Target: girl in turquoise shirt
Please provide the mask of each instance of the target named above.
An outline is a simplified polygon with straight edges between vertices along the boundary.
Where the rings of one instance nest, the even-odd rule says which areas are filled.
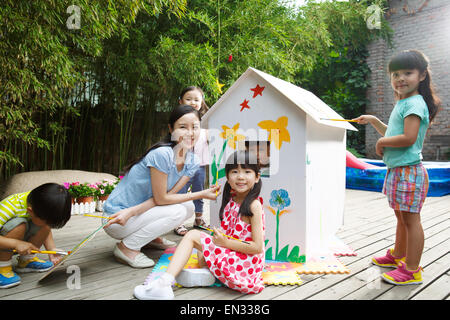
[[[397,269],[382,274],[382,279],[390,283],[398,285],[418,284],[422,283],[421,267],[419,265],[424,245],[424,234],[420,218],[420,212],[428,191],[428,174],[422,163],[422,148],[428,126],[436,115],[440,102],[433,89],[428,58],[418,50],[406,50],[393,57],[389,64],[389,72],[392,86],[397,102],[391,114],[387,125],[372,115],[363,115],[355,119],[360,124],[370,123],[383,137],[376,142],[376,153],[381,156],[388,169],[383,187],[383,191],[387,196],[390,207],[394,209],[397,220],[397,224],[395,245],[393,249],[388,249],[385,256],[372,258],[372,262],[376,265],[384,267],[393,267]]]

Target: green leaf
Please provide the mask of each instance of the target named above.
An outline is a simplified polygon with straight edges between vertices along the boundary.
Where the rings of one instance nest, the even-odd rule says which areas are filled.
[[[273,256],[272,247],[271,247],[267,249],[265,253],[265,259],[268,260],[273,260]]]
[[[288,261],[288,249],[289,245],[287,245],[281,249],[279,253],[277,253],[276,258],[275,260],[280,261]]]

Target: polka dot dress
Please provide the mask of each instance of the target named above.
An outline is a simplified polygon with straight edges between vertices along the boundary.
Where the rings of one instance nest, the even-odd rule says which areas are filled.
[[[212,236],[205,233],[201,233],[201,239],[203,254],[206,262],[210,270],[223,284],[232,289],[245,293],[260,293],[264,288],[262,274],[265,262],[264,257],[264,249],[263,253],[250,255],[239,252],[223,247],[217,246],[213,243]],[[225,234],[246,241],[252,241],[251,229],[251,225],[243,221],[238,214],[240,206],[231,199],[224,209],[224,215],[221,223],[221,227]],[[263,232],[264,230],[264,215],[262,215],[263,219]],[[262,198],[259,199],[262,204]]]

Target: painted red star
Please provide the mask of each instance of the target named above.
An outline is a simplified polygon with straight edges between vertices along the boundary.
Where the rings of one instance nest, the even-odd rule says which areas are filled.
[[[246,108],[250,109],[250,108],[248,104],[249,100],[244,99],[244,102],[239,105],[242,107],[240,111],[241,112]]]
[[[253,97],[254,98],[259,95],[263,96],[262,95],[262,93],[265,88],[264,86],[262,87],[261,87],[257,84],[255,88],[249,89],[254,92]]]

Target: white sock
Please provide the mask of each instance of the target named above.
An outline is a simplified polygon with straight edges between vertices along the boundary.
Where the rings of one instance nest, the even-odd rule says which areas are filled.
[[[175,282],[175,280],[174,276],[166,272],[159,278],[164,282],[162,283],[164,283],[168,284],[172,286]]]
[[[12,259],[5,261],[0,261],[0,267],[4,267],[11,266],[12,264]]]

